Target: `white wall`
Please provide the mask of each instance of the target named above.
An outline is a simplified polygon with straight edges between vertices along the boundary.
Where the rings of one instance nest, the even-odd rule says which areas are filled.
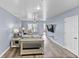
[[[77,8],[74,8],[64,13],[52,18],[52,17],[47,20],[50,21],[55,24],[56,24],[56,30],[54,34],[53,34],[55,38],[56,39],[53,39],[62,45],[64,45],[64,18],[75,15],[79,15],[79,7],[75,7]]]
[[[22,26],[27,28],[27,24],[37,24],[37,33],[39,34],[43,34],[44,30],[44,25],[43,27],[44,23],[41,21],[42,22],[38,22],[34,23],[33,21],[22,21]]]
[[[12,27],[16,27],[14,26],[18,27],[17,26],[19,27],[20,23],[20,20],[19,23],[16,17],[12,15],[8,12],[2,8],[0,8],[0,56],[10,45],[11,36],[12,32],[11,34]]]

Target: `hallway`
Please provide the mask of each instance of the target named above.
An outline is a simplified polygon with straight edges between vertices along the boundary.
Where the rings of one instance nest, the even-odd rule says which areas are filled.
[[[44,46],[45,44],[44,49],[44,55],[30,55],[20,56],[19,53],[19,49],[17,48],[10,48],[9,51],[6,52],[2,58],[76,58],[78,57],[74,55],[74,54],[67,50],[52,42],[48,39],[45,39]]]

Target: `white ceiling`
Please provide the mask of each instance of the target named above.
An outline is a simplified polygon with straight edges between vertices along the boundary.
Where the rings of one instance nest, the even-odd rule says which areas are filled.
[[[8,11],[14,15],[18,17],[23,20],[27,20],[30,14],[30,18],[32,16],[31,13],[36,10],[36,7],[40,5],[41,9],[40,11],[39,9],[39,17],[42,18],[44,17],[49,18],[60,14],[66,11],[76,7],[79,6],[79,0],[44,0],[46,2],[46,6],[45,3],[44,4],[43,0],[0,0],[0,6]],[[46,15],[45,16],[45,14],[46,14]],[[29,20],[30,20],[30,19],[29,18]]]
[[[79,0],[48,0],[47,3],[47,16],[48,18],[51,17],[55,16],[67,11],[76,7],[79,6]]]

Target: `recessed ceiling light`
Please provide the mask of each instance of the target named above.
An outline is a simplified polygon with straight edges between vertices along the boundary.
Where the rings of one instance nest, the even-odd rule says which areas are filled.
[[[40,6],[37,6],[37,10],[40,10],[41,9]]]

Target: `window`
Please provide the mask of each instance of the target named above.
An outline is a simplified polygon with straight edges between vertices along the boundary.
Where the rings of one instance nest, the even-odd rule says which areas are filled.
[[[37,31],[37,24],[28,24],[28,30],[32,30],[30,31],[35,32]]]

